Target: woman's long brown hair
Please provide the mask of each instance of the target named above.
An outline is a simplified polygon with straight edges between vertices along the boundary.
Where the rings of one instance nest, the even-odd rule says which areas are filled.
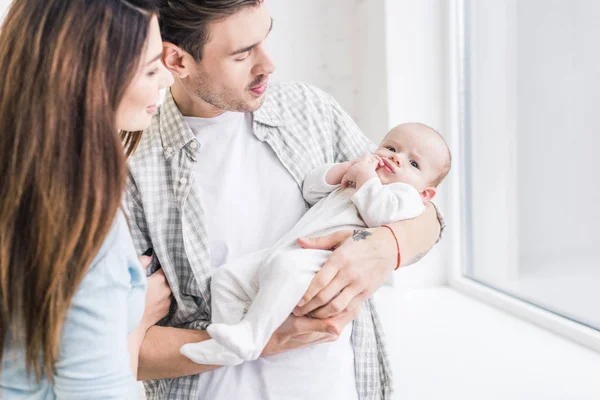
[[[111,228],[120,204],[126,176],[124,149],[115,123],[117,108],[138,67],[155,7],[151,0],[15,0],[6,16],[0,34],[0,358],[12,356],[4,353],[7,340],[25,349],[27,370],[34,373],[38,381],[45,375],[52,380],[64,320],[73,297],[87,270]],[[128,144],[135,147],[137,137]]]

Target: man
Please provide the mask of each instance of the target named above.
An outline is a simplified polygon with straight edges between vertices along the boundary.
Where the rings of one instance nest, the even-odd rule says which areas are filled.
[[[328,237],[302,241],[303,247],[337,248],[318,274],[294,314],[311,314],[315,319],[291,316],[272,338],[260,359],[233,367],[196,365],[178,353],[182,344],[210,339],[204,330],[210,321],[210,273],[225,262],[270,246],[299,220],[307,208],[301,193],[302,180],[311,169],[327,162],[338,162],[359,156],[372,145],[330,95],[304,84],[284,84],[268,86],[268,77],[275,69],[264,43],[273,23],[263,0],[224,0],[218,1],[162,0],[159,11],[164,44],[163,63],[175,76],[175,82],[130,162],[130,178],[127,189],[127,206],[137,249],[153,248],[173,291],[175,304],[164,325],[150,328],[141,348],[138,377],[146,381],[149,399],[205,399],[216,400],[242,399],[389,399],[391,394],[391,376],[378,317],[369,296],[380,287],[396,266],[398,254],[395,239],[385,227],[358,233],[340,232]],[[437,239],[441,228],[432,205],[419,219],[392,224],[402,250],[402,265],[407,265],[424,255]]]

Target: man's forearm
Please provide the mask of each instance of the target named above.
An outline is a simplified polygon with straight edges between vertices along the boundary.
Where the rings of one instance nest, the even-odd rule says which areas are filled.
[[[440,226],[435,208],[431,203],[427,202],[425,210],[419,217],[394,223],[391,226],[396,234],[399,243],[401,255],[401,266],[406,266],[414,263],[418,261],[429,252],[436,242],[439,236],[441,227]]]
[[[211,338],[205,331],[192,330],[167,327],[154,326],[147,331],[141,346],[139,354],[138,380],[161,379],[174,378],[202,373],[220,367],[213,365],[203,365],[197,364],[180,354],[180,350],[181,346],[187,343],[200,342]]]

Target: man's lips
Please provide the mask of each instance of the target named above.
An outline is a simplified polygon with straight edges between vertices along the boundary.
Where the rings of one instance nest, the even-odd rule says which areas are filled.
[[[260,83],[251,87],[250,86],[250,90],[256,94],[260,95],[264,93],[267,87],[267,85],[268,79],[266,79]]]
[[[386,158],[382,158],[383,164],[384,162],[384,167],[387,171],[391,173],[395,173],[396,166],[388,159]]]

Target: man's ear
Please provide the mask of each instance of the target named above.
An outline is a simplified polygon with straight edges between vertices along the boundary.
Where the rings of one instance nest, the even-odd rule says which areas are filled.
[[[183,79],[190,75],[187,59],[192,56],[191,55],[179,47],[169,42],[163,42],[163,48],[162,61],[165,67],[176,77]]]
[[[430,201],[436,195],[437,191],[435,187],[429,187],[422,191],[421,193],[421,197],[423,201],[423,202]]]

